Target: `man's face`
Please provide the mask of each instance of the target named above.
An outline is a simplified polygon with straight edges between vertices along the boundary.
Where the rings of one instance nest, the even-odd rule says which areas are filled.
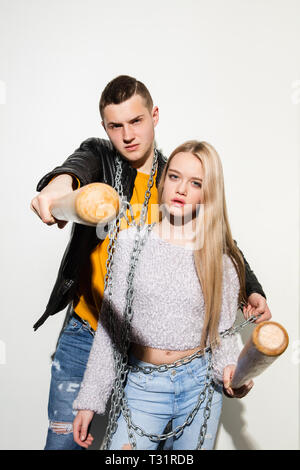
[[[109,138],[114,146],[118,151],[122,155],[135,166],[135,163],[143,161],[152,155],[154,144],[154,129],[158,121],[159,115],[157,106],[153,108],[152,112],[146,107],[144,99],[139,95],[134,95],[125,102],[118,104],[111,104],[105,107],[103,113],[103,120],[102,124]]]

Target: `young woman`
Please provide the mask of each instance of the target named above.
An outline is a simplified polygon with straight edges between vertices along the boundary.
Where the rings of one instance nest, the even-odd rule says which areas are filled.
[[[246,302],[244,265],[242,257],[233,240],[227,216],[222,166],[218,154],[212,146],[205,142],[189,141],[175,149],[169,158],[163,172],[158,190],[161,211],[159,223],[144,227],[139,234],[143,241],[136,264],[131,293],[129,338],[128,349],[124,350],[125,333],[128,319],[124,312],[128,297],[129,267],[132,262],[138,229],[134,226],[120,232],[114,254],[111,297],[104,295],[99,323],[82,385],[74,406],[78,413],[74,421],[74,440],[86,449],[94,440],[87,430],[95,412],[103,415],[113,387],[118,390],[120,375],[115,367],[115,358],[119,355],[128,359],[128,372],[125,379],[124,399],[116,426],[109,441],[109,449],[129,449],[133,442],[136,449],[156,449],[167,424],[172,419],[173,436],[173,449],[213,449],[221,411],[223,391],[229,396],[242,398],[254,386],[252,381],[238,390],[231,389],[230,384],[239,354],[235,336],[222,337],[221,332],[228,329],[234,324],[239,303]],[[212,353],[204,350],[210,344]]]

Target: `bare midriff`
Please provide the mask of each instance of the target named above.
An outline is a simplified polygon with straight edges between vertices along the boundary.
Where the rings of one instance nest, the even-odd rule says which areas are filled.
[[[135,343],[131,343],[130,352],[138,359],[144,362],[150,363],[156,365],[166,364],[170,364],[178,360],[191,355],[200,349],[200,346],[192,349],[184,350],[180,351],[178,350],[174,351],[170,350],[165,350],[143,346],[139,345]]]

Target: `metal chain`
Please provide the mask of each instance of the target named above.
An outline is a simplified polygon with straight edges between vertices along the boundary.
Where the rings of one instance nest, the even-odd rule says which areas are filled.
[[[140,253],[154,224],[148,225],[144,237],[142,229],[145,224],[148,208],[157,162],[157,153],[155,148],[153,162],[139,222],[135,222],[130,203],[126,203],[131,211],[132,223],[126,218],[128,225],[133,225],[137,227],[127,281],[126,304],[124,312],[124,327],[121,334],[121,341],[122,349],[118,352],[116,345],[114,318],[112,310],[112,278],[114,249],[120,228],[120,219],[126,215],[121,177],[122,173],[122,164],[119,156],[117,156],[117,166],[115,182],[115,188],[122,200],[122,206],[118,216],[111,225],[109,233],[108,257],[106,263],[106,273],[104,281],[104,289],[108,294],[108,306],[110,326],[112,338],[115,368],[115,380],[111,400],[111,405],[108,423],[102,449],[109,448],[111,438],[117,427],[117,422],[120,412],[122,412],[127,424],[129,440],[132,448],[136,450],[136,441],[132,430],[141,436],[146,436],[151,440],[164,440],[173,436],[177,436],[182,433],[185,426],[191,423],[206,397],[206,393],[208,390],[208,397],[204,412],[204,421],[201,427],[198,442],[197,449],[200,449],[204,441],[207,428],[207,421],[210,415],[213,392],[211,345],[198,351],[191,355],[176,361],[172,364],[164,364],[157,367],[141,367],[128,365],[128,351],[130,344],[130,326],[133,314],[132,308],[133,296],[133,280]],[[135,371],[141,370],[145,373],[151,373],[155,370],[162,372],[174,367],[178,367],[188,363],[209,351],[205,385],[198,398],[197,404],[187,417],[184,423],[169,433],[160,435],[148,434],[131,421],[131,416],[124,390],[124,386],[129,370]],[[237,327],[233,327],[220,334],[224,337],[235,334],[250,322],[254,321],[256,317],[252,317]]]
[[[111,310],[111,301],[112,293],[108,286],[112,284],[112,275],[113,259],[114,249],[120,228],[120,224],[123,206],[121,209],[116,218],[109,226],[109,242],[107,250],[108,256],[106,262],[106,274],[104,278],[104,292],[107,291],[108,297],[108,305],[110,326],[111,332],[115,331],[113,324],[113,316]],[[122,169],[122,162],[118,154],[116,157],[116,172],[114,188],[118,193],[122,201],[124,200],[123,189],[121,181]],[[116,419],[117,409],[112,405],[109,414],[109,420],[106,433],[112,434],[115,430],[114,423]],[[111,397],[112,403],[118,402],[117,390],[113,390],[112,399]],[[117,353],[114,347],[114,360],[116,363],[116,356]],[[115,345],[115,339],[113,336],[112,340]]]
[[[112,434],[116,430],[117,424],[116,422],[120,411],[121,402],[124,394],[124,385],[127,375],[126,365],[128,360],[126,352],[129,346],[128,341],[129,333],[127,328],[126,328],[123,335],[123,340],[121,344],[123,345],[123,355],[114,348],[114,355],[116,375],[115,384],[113,389],[112,402],[106,436],[104,445],[106,449],[109,444],[110,438]],[[134,272],[140,250],[140,230],[138,230],[134,245],[133,255],[131,261],[130,273]],[[111,306],[111,270],[108,266],[108,271],[110,271],[110,278],[107,284],[109,295],[109,305]],[[131,302],[127,300],[127,308],[125,314],[127,316],[132,317],[131,308]],[[153,185],[153,177],[155,173],[155,167],[150,176],[148,187]],[[116,331],[112,324],[113,320],[112,312],[110,311],[109,317],[111,321],[112,331]],[[142,212],[140,228],[145,221],[145,212]],[[145,197],[144,206],[148,203],[150,195],[147,188],[147,197]],[[127,299],[130,300],[130,296],[132,296],[132,292],[130,290],[127,294]],[[113,338],[113,344],[116,345],[116,340]],[[156,162],[155,160],[153,166],[155,166]],[[112,262],[109,267],[112,268]],[[129,273],[129,282],[131,281]]]
[[[120,226],[120,220],[125,211],[124,206],[113,223],[109,232],[108,258],[106,264],[106,274],[104,284],[104,291],[108,291],[108,305],[110,326],[113,337],[112,339],[114,347],[114,357],[116,376],[111,399],[111,407],[109,415],[109,420],[103,444],[103,448],[108,448],[111,438],[117,427],[117,419],[120,412],[122,400],[124,396],[124,384],[126,380],[128,370],[126,366],[128,361],[127,352],[129,337],[129,325],[123,333],[123,351],[119,352],[115,347],[116,341],[114,337],[115,331],[111,305],[112,293],[113,252]],[[151,170],[140,218],[139,224],[135,224],[138,228],[135,240],[129,273],[128,282],[132,282],[133,275],[140,251],[140,232],[145,223],[148,207],[149,200],[151,196],[151,188],[153,185],[158,159],[158,155],[156,149],[154,151],[154,157]],[[115,188],[124,202],[124,198],[121,181],[122,164],[119,156],[117,156],[117,168],[115,182]],[[131,310],[132,300],[130,302],[130,297],[132,297],[132,291],[127,291],[126,311],[124,316],[131,318],[132,314]],[[131,213],[133,221],[133,214]]]
[[[117,375],[114,389],[115,395],[113,396],[114,416],[116,416],[121,410],[127,424],[129,441],[133,449],[136,449],[136,441],[134,437],[133,431],[139,435],[147,437],[151,440],[158,441],[164,440],[170,437],[176,437],[182,432],[186,425],[191,423],[206,397],[206,392],[208,392],[208,397],[206,405],[204,409],[204,421],[201,427],[197,449],[200,449],[204,440],[207,428],[207,424],[211,411],[211,404],[214,391],[213,386],[213,381],[211,375],[212,366],[211,359],[211,348],[213,343],[209,346],[203,349],[196,351],[193,355],[185,357],[170,364],[166,364],[155,367],[137,367],[128,365],[128,359],[127,352],[129,348],[129,329],[133,313],[131,308],[132,304],[133,289],[132,288],[133,277],[140,252],[145,243],[150,231],[155,224],[147,226],[146,236],[140,239],[140,233],[137,231],[129,273],[127,281],[129,286],[126,295],[126,305],[124,315],[125,323],[121,343],[123,347],[123,356],[119,354],[116,360],[117,368],[116,366]],[[123,387],[127,374],[130,369],[135,371],[140,370],[146,373],[150,373],[156,370],[163,372],[171,368],[180,366],[188,363],[208,351],[210,360],[208,363],[206,381],[204,388],[201,392],[195,407],[190,413],[182,425],[176,427],[176,429],[166,434],[157,435],[148,433],[131,421],[131,415],[124,392]],[[254,319],[251,318],[237,327],[233,327],[219,334],[222,338],[234,334]],[[116,407],[116,395],[118,398],[118,407]],[[113,433],[116,428],[115,426],[111,430]]]

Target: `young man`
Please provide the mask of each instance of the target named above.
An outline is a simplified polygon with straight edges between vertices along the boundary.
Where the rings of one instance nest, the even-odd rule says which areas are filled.
[[[151,170],[155,172],[148,207],[146,223],[153,222],[153,212],[149,210],[151,204],[157,204],[157,187],[166,160],[161,153],[157,151],[157,167],[153,169],[155,128],[159,119],[159,110],[153,103],[150,94],[145,85],[130,76],[119,76],[110,82],[103,91],[100,101],[100,112],[103,126],[110,140],[95,138],[87,139],[64,163],[43,177],[36,188],[41,193],[31,201],[31,207],[45,224],[51,225],[56,223],[62,229],[66,223],[54,219],[49,209],[54,200],[72,191],[80,186],[94,182],[103,182],[114,187],[116,174],[118,155],[122,164],[121,182],[123,193],[132,206],[144,203]],[[104,288],[104,279],[106,272],[108,237],[101,241],[97,237],[95,228],[74,223],[70,240],[62,260],[56,282],[44,313],[34,326],[35,330],[50,316],[62,310],[69,304],[71,316],[60,337],[52,366],[52,374],[48,407],[49,423],[47,441],[45,449],[81,449],[73,440],[72,425],[74,417],[72,405],[80,388],[98,320]],[[263,314],[256,322],[266,320],[271,317],[261,285],[245,259],[246,273],[246,286],[249,304],[244,310],[245,317],[255,314]],[[128,228],[126,222],[122,219],[121,230]]]

